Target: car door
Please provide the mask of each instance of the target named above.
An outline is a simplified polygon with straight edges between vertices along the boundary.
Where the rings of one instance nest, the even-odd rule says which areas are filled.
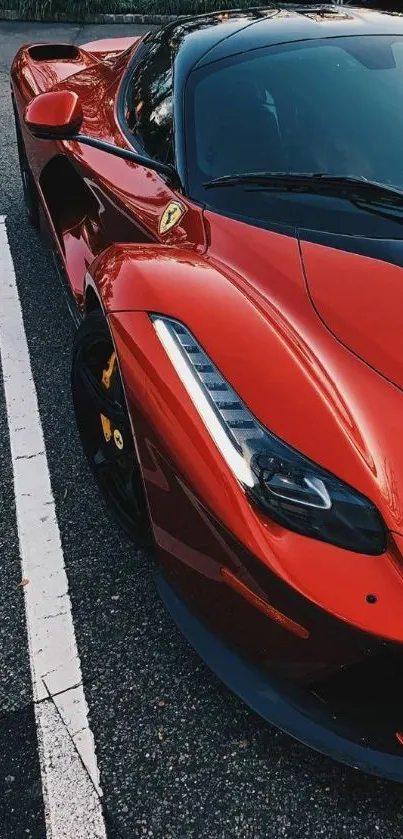
[[[175,47],[163,32],[150,37],[136,51],[117,89],[110,94],[109,101],[114,97],[113,122],[112,136],[107,138],[121,145],[128,145],[146,158],[175,166],[174,109],[174,73]],[[134,218],[138,226],[140,241],[204,248],[205,244],[205,234],[201,208],[188,200],[183,191],[167,178],[147,166],[111,157],[108,164],[113,175],[113,192],[120,207]]]
[[[65,159],[56,158],[42,178],[44,187],[49,184],[48,195],[52,195],[54,184],[58,184],[56,203],[58,207],[56,231],[74,294],[80,301],[86,271],[94,258],[111,244],[126,242],[144,244],[166,244],[205,250],[205,234],[201,207],[189,201],[183,192],[165,176],[146,165],[116,156],[112,152],[78,143],[70,143]],[[165,162],[175,166],[174,146],[173,69],[174,56],[165,39],[155,36],[136,48],[129,63],[126,55],[115,66],[94,68],[92,72],[67,79],[63,86],[78,93],[84,114],[83,132],[115,146],[130,147],[147,159]]]

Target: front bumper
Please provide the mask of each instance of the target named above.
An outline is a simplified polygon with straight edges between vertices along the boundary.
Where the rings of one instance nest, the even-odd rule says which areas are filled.
[[[278,529],[257,525],[248,507],[244,512],[240,499],[230,494],[223,480],[214,513],[200,499],[177,471],[157,438],[136,413],[135,424],[153,529],[159,571],[157,579],[161,594],[184,634],[221,679],[267,720],[312,747],[343,762],[381,776],[403,781],[403,747],[396,735],[403,731],[403,683],[402,576],[403,538],[395,536],[395,549],[379,557],[359,555]],[[238,530],[243,532],[242,541],[220,514],[224,501],[233,508]],[[238,589],[228,584],[228,574],[241,585]],[[289,619],[288,625],[275,619],[275,612]],[[302,590],[297,583],[306,576],[308,585]],[[378,598],[371,606],[366,597],[372,593]],[[304,629],[303,633],[292,632],[292,624]],[[269,609],[259,609],[258,597]],[[261,559],[267,548],[268,561]]]
[[[155,581],[162,600],[183,634],[205,662],[225,684],[261,717],[304,744],[338,761],[367,773],[403,783],[403,747],[396,736],[400,719],[403,732],[403,645],[381,645],[375,654],[351,666],[303,685],[277,675],[249,662],[229,646],[192,612],[167,581],[161,571],[155,571]]]

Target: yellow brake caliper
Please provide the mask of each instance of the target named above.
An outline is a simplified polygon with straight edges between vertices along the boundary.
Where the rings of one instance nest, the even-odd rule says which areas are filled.
[[[113,352],[108,360],[107,367],[103,370],[102,379],[102,383],[105,388],[109,390],[111,383],[111,379],[113,374],[116,361],[116,354],[117,353]],[[111,421],[104,414],[100,414],[103,432],[106,442],[110,441],[112,437],[112,430]]]

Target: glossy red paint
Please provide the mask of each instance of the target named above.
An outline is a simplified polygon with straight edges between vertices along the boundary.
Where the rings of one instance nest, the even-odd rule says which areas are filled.
[[[145,418],[148,425],[163,443],[165,457],[181,480],[194,489],[203,506],[214,513],[218,520],[269,570],[311,601],[341,619],[365,631],[395,640],[403,641],[403,627],[400,608],[403,592],[402,539],[391,535],[387,552],[380,556],[367,556],[318,542],[288,531],[271,522],[253,509],[232,473],[226,466],[158,340],[148,315],[143,312],[118,312],[109,316],[135,429],[139,423],[138,417]],[[173,556],[177,557],[177,538],[182,541],[185,514],[178,516],[173,513],[183,509],[183,500],[179,503],[169,481],[163,479],[164,470],[161,464],[160,479],[155,485],[155,469],[149,468],[143,471],[157,544],[167,551],[171,545]],[[212,562],[208,554],[197,558],[200,574],[219,579],[221,563]],[[188,560],[184,541],[180,557],[182,563],[194,566],[197,543],[190,549]],[[374,606],[365,600],[368,593],[377,594],[377,602]],[[139,274],[138,285],[143,285]]]
[[[141,36],[123,36],[125,37],[101,39],[82,45],[81,49],[86,52],[103,59],[113,60],[123,52],[129,50],[131,51],[134,46],[138,44],[141,39]]]
[[[314,312],[306,290],[296,242],[286,237],[249,227],[245,243],[238,249],[235,244],[245,233],[243,224],[215,216],[210,249],[207,258],[198,254],[144,246],[116,247],[113,253],[105,253],[94,265],[94,276],[99,277],[99,288],[107,311],[123,309],[131,308],[173,315],[187,324],[211,357],[220,359],[220,370],[239,392],[250,409],[265,426],[371,498],[381,511],[392,531],[403,532],[403,464],[396,460],[395,452],[400,449],[400,427],[394,420],[400,409],[401,393],[334,340]],[[218,237],[224,224],[231,235],[223,245]],[[379,411],[372,406],[375,387]],[[271,359],[271,365],[264,364],[267,357]]]
[[[110,245],[117,242],[152,242],[183,246],[190,249],[205,250],[206,242],[201,208],[186,202],[187,210],[180,222],[165,235],[159,233],[160,219],[169,202],[178,197],[159,175],[135,163],[113,157],[106,152],[71,141],[52,141],[34,140],[25,127],[22,115],[27,102],[42,89],[47,89],[50,80],[49,73],[53,72],[53,91],[66,91],[79,97],[83,115],[81,133],[125,147],[130,147],[118,124],[114,104],[121,80],[130,59],[140,40],[136,38],[128,51],[126,40],[114,39],[109,42],[108,63],[102,62],[82,49],[80,53],[88,58],[78,74],[74,61],[69,62],[71,75],[66,78],[67,72],[65,64],[58,80],[59,65],[56,59],[49,67],[49,62],[38,62],[42,74],[48,74],[42,88],[27,87],[26,77],[39,79],[36,66],[30,57],[29,50],[25,47],[17,54],[12,70],[13,93],[20,117],[28,154],[47,218],[77,301],[81,305],[86,271],[91,262]],[[74,202],[74,214],[70,210],[72,188],[79,178],[82,186],[80,195]],[[65,168],[60,171],[61,154]]]
[[[238,503],[231,523],[240,525],[242,541],[238,540],[222,522],[212,514],[188,483],[180,464],[173,463],[170,446],[162,440],[166,430],[155,429],[145,412],[148,388],[143,369],[145,360],[138,348],[148,330],[148,323],[142,313],[121,313],[118,320],[113,315],[113,327],[123,375],[129,369],[134,373],[126,381],[126,388],[157,546],[158,561],[169,581],[191,606],[217,633],[231,639],[231,643],[261,665],[277,669],[303,681],[312,678],[317,671],[357,660],[377,640],[352,630],[350,626],[311,606],[309,601],[270,570],[269,566],[245,547],[244,540],[247,524]],[[309,641],[296,636],[257,609],[223,582],[222,572],[223,564],[259,597],[270,602],[273,607],[307,629],[310,634]],[[201,431],[190,426],[184,442],[200,468],[199,472],[206,481],[211,477],[208,453],[196,435]],[[222,486],[216,500],[224,495],[227,510],[232,503],[237,505],[236,495],[230,496],[231,487]],[[161,414],[168,410],[163,392],[160,407]],[[171,428],[175,422],[168,413],[166,421]],[[300,551],[304,541],[300,541],[299,554],[302,561],[306,558]],[[252,549],[258,544],[249,533]],[[207,458],[206,469],[202,470],[203,458]],[[155,359],[151,357],[148,364],[151,368]]]
[[[65,90],[63,91],[51,91],[40,94],[33,99],[27,106],[24,113],[24,120],[30,132],[35,136],[40,138],[44,133],[63,137],[78,132],[83,120],[83,113],[79,97],[75,92]]]
[[[307,243],[208,211],[173,189],[154,171],[71,140],[38,140],[25,127],[23,113],[32,123],[46,100],[46,120],[57,126],[72,116],[65,97],[82,108],[82,133],[129,148],[116,116],[116,97],[130,59],[142,41],[138,39],[114,39],[64,51],[50,59],[26,46],[17,54],[12,71],[13,96],[33,177],[74,297],[82,310],[96,302],[105,312],[115,344],[141,467],[160,565],[176,588],[211,627],[261,664],[308,679],[322,668],[344,665],[386,640],[403,644],[403,454],[401,432],[403,370],[398,317],[402,269],[359,256]],[[184,322],[257,419],[273,433],[368,497],[379,510],[388,530],[387,550],[380,556],[363,555],[304,537],[280,527],[254,508],[215,445],[157,337],[148,312],[162,313]],[[167,234],[160,233],[160,220],[170,201],[180,199],[187,211]],[[309,633],[298,636],[272,618],[276,612]],[[238,591],[226,582],[239,580]],[[275,611],[264,613],[263,602]]]
[[[98,64],[97,58],[80,47],[60,44],[57,45],[57,53],[55,53],[55,45],[43,44],[36,44],[32,47],[23,47],[16,55],[13,65],[13,75],[18,81],[14,88],[16,94],[20,93],[27,103],[33,96],[51,89],[58,83],[69,77],[90,67]]]
[[[361,358],[388,379],[403,389],[403,338],[401,318],[403,298],[402,270],[398,265],[387,264],[379,260],[304,242],[301,246],[309,290],[314,304],[321,318],[335,336]]]

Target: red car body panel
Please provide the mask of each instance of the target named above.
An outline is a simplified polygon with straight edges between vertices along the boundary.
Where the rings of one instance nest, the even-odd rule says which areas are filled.
[[[115,101],[129,62],[141,40],[124,37],[66,49],[66,57],[46,60],[26,46],[17,54],[12,71],[12,91],[28,157],[46,216],[76,302],[82,311],[96,301],[108,319],[119,361],[161,567],[170,581],[208,625],[256,662],[308,679],[320,668],[344,665],[385,641],[403,643],[403,461],[402,430],[403,342],[400,324],[403,273],[400,267],[271,231],[205,209],[169,186],[156,172],[73,140],[37,140],[24,128],[23,113],[29,101],[41,91],[68,89],[79,94],[84,116],[81,133],[130,149],[130,143],[120,128]],[[150,319],[149,312],[170,316],[184,323],[261,424],[303,454],[370,499],[381,514],[388,532],[386,552],[376,557],[360,554],[287,531],[253,507],[214,443],[161,344]],[[224,566],[253,593],[307,630],[307,637],[298,637],[258,609],[223,579]],[[186,209],[178,224],[165,234],[160,232],[161,217],[171,201],[179,199]]]
[[[310,294],[320,316],[334,335],[355,353],[397,386],[403,389],[403,335],[401,317],[403,302],[402,270],[399,266],[385,263],[375,259],[303,242],[302,251]]]
[[[253,512],[212,441],[163,350],[146,315],[134,314],[136,324],[141,319],[145,345],[141,346],[138,325],[127,328],[125,340],[130,342],[129,362],[125,365],[119,329],[131,317],[123,311],[160,312],[183,320],[212,358],[219,358],[220,369],[262,424],[366,495],[377,505],[391,531],[403,533],[403,460],[396,462],[396,443],[401,431],[394,420],[401,394],[333,339],[315,312],[310,301],[297,240],[208,212],[180,196],[188,208],[180,223],[163,237],[158,231],[160,218],[167,205],[177,196],[155,172],[72,141],[52,142],[34,139],[26,132],[25,137],[37,180],[76,299],[82,304],[86,271],[90,268],[93,284],[110,319],[130,404],[135,408],[131,393],[140,394],[133,361],[137,354],[143,361],[137,372],[145,385],[141,410],[163,439],[167,455],[206,505],[256,555],[289,584],[317,604],[360,628],[393,639],[403,640],[403,627],[399,607],[403,589],[403,575],[392,535],[387,556],[367,557],[346,551],[290,533]],[[74,62],[51,68],[63,78],[52,88],[78,91],[84,114],[83,133],[124,146],[125,142],[111,106],[128,60],[116,58],[119,42],[110,42],[113,64],[106,66],[80,53],[78,73]],[[95,199],[88,212],[71,219],[62,199],[50,215],[45,173],[62,152],[81,177],[87,179]],[[15,93],[23,110],[32,90],[21,91],[22,63],[25,69],[33,64],[28,50],[22,50],[14,65]],[[304,243],[303,256],[309,255],[308,271],[329,249]],[[50,88],[50,74],[40,66],[35,75],[42,80],[42,89]],[[340,252],[336,256],[363,266],[367,259]],[[376,609],[364,600],[369,591],[378,595]],[[178,538],[182,529],[171,521],[172,537]],[[326,575],[322,573],[324,552],[327,556]],[[154,523],[161,505],[151,510]]]
[[[371,557],[323,544],[287,531],[251,510],[250,504],[239,490],[239,485],[228,468],[223,468],[222,459],[158,341],[146,314],[121,312],[110,317],[126,388],[127,397],[133,413],[145,416],[153,429],[157,429],[164,443],[163,453],[190,487],[197,487],[197,494],[208,510],[214,510],[217,517],[247,548],[254,555],[295,589],[333,614],[367,631],[398,640],[403,640],[402,624],[399,605],[403,588],[403,576],[395,540],[391,536],[388,553],[376,557]],[[159,517],[166,515],[166,484],[163,480],[150,495],[148,472],[144,473],[153,523],[159,527]],[[182,536],[183,521],[169,515],[170,536],[176,539]],[[369,593],[377,594],[378,600],[375,608],[365,600]],[[140,359],[133,377],[133,357]],[[125,363],[125,347],[131,348],[127,352],[128,364]],[[326,573],[324,573],[324,556],[326,556]],[[177,504],[173,498],[173,510]]]
[[[141,41],[141,36],[121,36],[123,37],[101,39],[81,45],[81,49],[84,51],[103,59],[113,60],[123,52],[130,50]]]
[[[75,295],[82,302],[85,272],[95,257],[111,244],[120,241],[162,241],[159,231],[159,222],[164,209],[177,196],[157,174],[131,162],[113,157],[100,150],[67,141],[34,140],[20,121],[33,173],[42,196],[44,207]],[[78,58],[55,62],[33,60],[28,48],[24,48],[16,55],[11,77],[19,81],[13,86],[15,101],[21,117],[26,106],[36,93],[66,88],[79,93],[84,115],[82,131],[94,137],[128,147],[110,103],[114,103],[119,84],[133,50],[124,51],[123,58],[115,57],[121,47],[125,49],[127,39],[109,41],[111,64],[102,63],[81,48],[77,48]],[[181,222],[163,237],[164,244],[187,245],[192,248],[205,248],[205,237],[201,210],[190,204]],[[74,168],[79,179],[87,181],[89,188],[80,200],[80,211],[77,216],[77,204],[72,213],[65,198],[72,185],[70,177]],[[65,165],[65,154],[69,161],[68,170]]]

